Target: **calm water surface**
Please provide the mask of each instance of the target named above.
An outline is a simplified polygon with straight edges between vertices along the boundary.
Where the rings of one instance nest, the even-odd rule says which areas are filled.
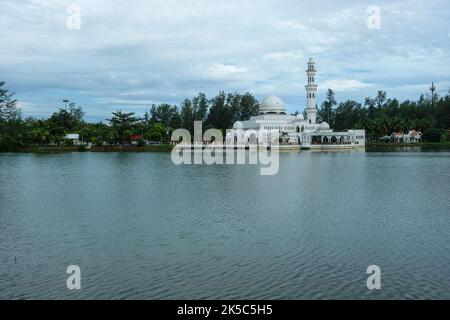
[[[420,152],[372,153],[354,152],[320,153],[281,153],[279,175],[261,177],[258,166],[174,166],[168,154],[151,154],[79,153],[50,155],[0,154],[0,298],[25,299],[90,299],[131,299],[135,298],[154,299],[244,299],[360,298],[364,299],[395,298],[450,298],[450,153]],[[66,267],[72,264],[80,265],[82,272],[82,291],[66,290]],[[382,269],[382,289],[375,292],[366,289],[366,268],[374,263]]]

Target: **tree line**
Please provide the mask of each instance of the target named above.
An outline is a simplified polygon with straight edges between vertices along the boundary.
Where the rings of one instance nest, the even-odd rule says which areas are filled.
[[[179,106],[164,103],[157,105],[153,105],[142,116],[138,116],[133,112],[124,112],[120,110],[113,112],[111,117],[104,122],[91,123],[84,120],[85,113],[82,107],[73,102],[68,104],[68,107],[61,107],[48,118],[22,117],[22,113],[11,93],[5,87],[5,83],[0,81],[0,151],[15,151],[28,146],[50,146],[72,145],[73,141],[65,139],[66,134],[78,133],[83,142],[98,145],[124,145],[130,142],[130,136],[137,134],[144,138],[138,143],[143,143],[143,139],[161,143],[168,143],[173,130],[180,128],[185,128],[193,132],[194,121],[202,121],[204,128],[217,128],[223,130],[230,128],[238,120],[246,120],[259,113],[259,104],[255,97],[249,93],[241,94],[236,92],[232,93],[221,92],[215,97],[208,99],[205,94],[201,93],[191,99],[186,98]]]
[[[441,98],[436,94],[422,94],[417,102],[408,100],[401,102],[395,98],[388,98],[386,91],[378,91],[374,98],[367,97],[363,104],[352,100],[348,100],[337,104],[334,92],[330,89],[328,89],[326,100],[323,102],[318,111],[318,115],[319,121],[326,121],[337,131],[349,129],[365,129],[367,137],[371,140],[375,141],[384,136],[390,135],[395,132],[407,132],[411,130],[421,131],[426,141],[434,142],[447,141],[450,127],[450,92]]]
[[[129,143],[131,134],[141,135],[144,139],[162,143],[168,143],[173,130],[179,128],[187,128],[192,134],[194,121],[202,121],[204,129],[216,128],[224,131],[232,126],[238,120],[244,121],[259,113],[259,101],[250,93],[241,94],[221,92],[210,100],[205,94],[201,93],[191,99],[187,98],[178,106],[164,103],[152,106],[141,117],[132,112],[115,111],[106,122],[91,123],[84,120],[85,113],[81,107],[72,102],[66,107],[61,107],[48,118],[23,117],[12,94],[5,87],[5,83],[0,81],[0,151],[15,151],[28,146],[71,145],[71,141],[65,139],[66,134],[75,133],[79,134],[83,142],[89,142],[95,145],[121,145]],[[421,130],[424,134],[424,138],[429,141],[442,141],[447,139],[447,133],[450,126],[450,93],[442,97],[436,96],[422,95],[418,101],[405,101],[401,102],[394,98],[388,98],[386,92],[380,90],[374,98],[366,98],[363,104],[352,100],[337,103],[334,92],[329,88],[325,102],[319,107],[318,120],[328,122],[334,130],[365,129],[369,139],[375,140],[395,132],[404,132],[410,130]]]

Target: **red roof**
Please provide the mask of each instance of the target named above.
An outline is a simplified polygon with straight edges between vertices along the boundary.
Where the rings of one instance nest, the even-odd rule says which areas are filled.
[[[132,134],[134,135],[130,135],[129,139],[132,140],[141,140],[143,139],[143,135],[141,134]]]

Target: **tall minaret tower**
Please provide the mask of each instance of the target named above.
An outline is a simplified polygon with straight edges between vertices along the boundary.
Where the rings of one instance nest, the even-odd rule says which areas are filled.
[[[305,111],[307,120],[312,124],[316,124],[317,108],[316,102],[317,86],[315,80],[316,75],[317,71],[315,68],[315,63],[313,59],[314,58],[310,58],[308,63],[308,67],[306,71],[307,73],[308,81],[306,86],[307,98],[307,106]]]

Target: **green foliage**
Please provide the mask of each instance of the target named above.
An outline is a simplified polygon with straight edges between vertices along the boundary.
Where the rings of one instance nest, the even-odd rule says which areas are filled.
[[[107,120],[113,128],[117,133],[116,138],[117,136],[118,140],[122,145],[129,141],[129,137],[133,132],[133,130],[140,119],[136,117],[134,117],[135,113],[131,112],[132,113],[125,113],[119,110],[119,111],[113,113],[113,117]]]
[[[97,146],[101,146],[105,143],[113,143],[116,139],[116,134],[114,130],[109,126],[103,123],[97,123],[95,124],[86,124],[83,128],[82,134],[83,134],[85,141],[91,142],[93,144]]]
[[[197,97],[194,97],[193,101],[192,99],[193,108],[193,112],[194,120],[196,121],[200,121],[204,122],[206,120],[208,112],[209,106],[208,101],[205,94],[201,93],[200,92]]]
[[[4,88],[5,82],[0,81],[0,122],[5,122],[19,120],[21,116],[21,111],[17,107],[17,101],[12,98],[15,93],[7,93],[10,91]]]
[[[401,103],[396,99],[390,99],[384,91],[378,91],[375,98],[366,97],[364,107],[354,101],[347,101],[339,104],[337,108],[332,109],[329,123],[331,127],[337,130],[342,130],[354,128],[361,128],[366,130],[368,139],[378,139],[383,136],[392,134],[394,132],[406,132],[410,130],[418,130],[423,132],[430,128],[446,129],[450,128],[450,96],[448,95],[440,99],[435,98],[435,104],[427,95],[422,95],[419,100],[415,102],[407,100]],[[327,121],[325,117],[329,113],[329,101],[331,101],[328,95],[326,100],[319,111],[319,119]]]
[[[436,128],[428,128],[430,129],[426,129],[423,133],[423,137],[424,141],[429,142],[438,142],[445,141],[447,140],[447,136],[446,131]]]
[[[87,150],[85,145],[80,145],[77,147],[77,151],[80,152],[85,152]]]
[[[75,103],[70,103],[68,110],[61,108],[50,117],[47,122],[49,131],[52,136],[57,137],[62,137],[66,134],[73,133],[78,130],[83,126],[84,122],[83,120],[84,114],[82,107],[76,106]]]
[[[206,128],[216,128],[224,131],[232,127],[235,122],[239,120],[247,120],[252,116],[259,114],[259,102],[249,93],[242,95],[238,93],[229,93],[221,92],[210,101],[210,108],[205,124]]]
[[[182,102],[181,107],[181,111],[180,115],[181,119],[181,126],[186,129],[193,133],[194,125],[194,121],[195,117],[194,110],[192,106],[192,101],[191,103],[190,99],[187,98]]]
[[[347,101],[340,103],[336,110],[334,119],[333,119],[332,123],[334,123],[334,128],[337,130],[341,130],[354,129],[361,128],[361,123],[364,118],[364,111],[360,103],[354,101],[348,100]]]
[[[220,92],[216,97],[212,99],[209,112],[207,119],[206,124],[212,127],[219,129],[229,128],[232,121],[229,110],[227,110],[226,101],[226,96],[225,92]]]
[[[65,139],[64,140],[64,146],[69,147],[74,146],[74,142],[73,140]]]
[[[0,151],[13,151],[22,146],[25,145],[25,135],[24,124],[21,118],[21,112],[17,105],[17,101],[12,98],[14,94],[10,94],[8,90],[4,88],[5,83],[0,80]]]
[[[110,123],[88,123],[83,120],[85,114],[82,108],[73,103],[69,103],[68,108],[60,108],[47,119],[26,118],[22,119],[20,110],[17,106],[17,102],[5,87],[5,83],[0,81],[0,151],[14,151],[29,147],[59,146],[72,145],[73,141],[65,141],[64,136],[69,133],[76,133],[82,136],[84,142],[89,142],[97,146],[124,144],[128,142],[131,134],[144,134],[144,139],[159,142],[167,142],[172,130],[183,127],[193,132],[193,121],[202,121],[204,130],[216,128],[224,131],[232,126],[238,120],[244,121],[259,113],[259,103],[251,93],[242,94],[221,92],[210,100],[202,92],[191,99],[185,99],[179,107],[167,104],[152,105],[149,111],[145,113],[142,119],[136,117],[134,113],[114,112],[111,119],[106,120]],[[318,120],[328,122],[333,129],[340,130],[364,128],[369,138],[376,139],[394,132],[406,132],[410,130],[422,130],[424,140],[432,142],[444,141],[448,139],[447,131],[450,127],[450,94],[440,98],[436,94],[433,100],[429,95],[422,95],[418,101],[406,101],[400,102],[394,98],[390,99],[384,91],[378,91],[374,98],[366,97],[363,104],[350,100],[337,104],[333,90],[329,89],[325,100],[320,107],[318,113]],[[139,141],[137,145],[143,145],[145,141]]]
[[[244,121],[248,120],[253,116],[254,116],[258,115],[260,106],[259,103],[253,95],[247,92],[242,97],[240,101],[240,104],[238,112],[236,116],[236,120],[240,120]]]
[[[158,123],[152,125],[151,129],[146,133],[145,138],[148,140],[156,142],[164,142],[166,137],[166,129],[162,124]]]
[[[148,125],[156,123],[161,123],[164,127],[169,128],[175,128],[175,129],[180,127],[181,123],[180,115],[177,106],[172,106],[168,104],[163,103],[158,106],[152,105],[150,112],[150,119],[145,120],[145,116],[143,121],[146,121]],[[148,118],[148,113],[147,116]]]
[[[325,101],[322,104],[318,111],[318,120],[322,122],[324,121],[328,123],[330,127],[334,128],[334,118],[335,120],[334,108],[336,107],[337,103],[335,99],[335,93],[330,89],[328,89],[327,93],[327,97]]]

